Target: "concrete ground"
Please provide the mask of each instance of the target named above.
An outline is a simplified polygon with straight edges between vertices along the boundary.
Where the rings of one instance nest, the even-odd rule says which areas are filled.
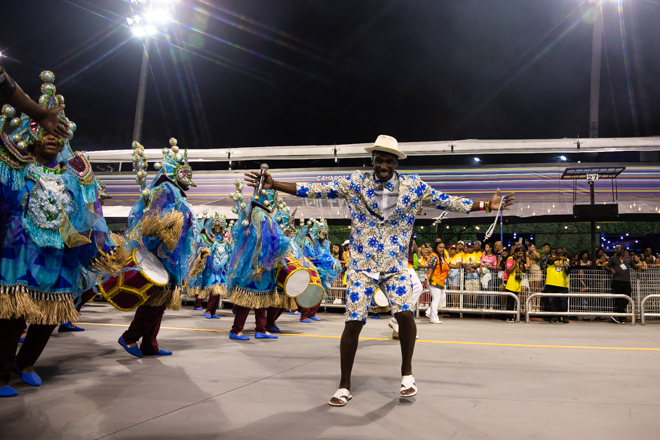
[[[637,326],[592,322],[514,324],[480,319],[443,319],[443,325],[431,325],[426,318],[418,320],[419,339],[415,349],[414,372],[419,389],[418,397],[399,399],[399,342],[391,341],[386,319],[369,319],[363,331],[353,376],[353,400],[343,409],[326,405],[337,386],[339,374],[339,337],[343,327],[343,315],[336,313],[319,314],[323,322],[304,324],[285,312],[277,323],[285,333],[277,340],[232,341],[227,337],[232,321],[231,310],[220,310],[221,320],[208,320],[190,308],[165,314],[159,340],[161,347],[175,351],[173,356],[138,359],[127,354],[116,341],[133,317],[99,302],[87,305],[79,323],[87,331],[54,335],[36,367],[45,384],[38,388],[28,387],[14,373],[11,383],[21,395],[0,400],[0,439],[168,439],[172,438],[221,439],[427,439],[657,439],[660,433],[660,325]],[[251,314],[247,328],[254,328]]]

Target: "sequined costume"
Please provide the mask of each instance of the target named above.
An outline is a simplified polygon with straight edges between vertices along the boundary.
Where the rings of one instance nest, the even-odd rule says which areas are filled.
[[[207,219],[203,234],[207,242],[211,240],[205,237],[212,237],[210,248],[211,253],[207,258],[206,266],[202,275],[203,277],[201,286],[201,290],[206,291],[206,296],[213,295],[218,295],[221,297],[227,297],[227,263],[229,259],[229,254],[231,250],[231,246],[224,235],[226,220],[225,215],[221,216],[216,213],[213,219]],[[222,232],[214,233],[215,227],[220,227]]]
[[[213,219],[208,219],[203,234],[206,237],[212,237],[211,253],[207,258],[206,266],[203,273],[202,292],[208,296],[208,301],[204,316],[208,319],[220,319],[216,314],[221,298],[226,298],[227,294],[226,282],[227,282],[226,266],[231,250],[231,235],[225,232],[227,224],[225,216],[216,213]],[[230,228],[234,225],[233,221],[230,221]]]
[[[75,322],[78,318],[75,303],[98,275],[95,270],[108,274],[116,274],[122,267],[108,253],[114,245],[102,214],[95,177],[85,155],[72,152],[68,139],[59,140],[61,147],[56,159],[50,164],[39,163],[33,157],[34,148],[44,146],[44,130],[27,116],[14,117],[14,109],[5,104],[0,126],[0,237],[2,244],[0,271],[0,384],[8,382],[13,368],[28,383],[37,387],[42,381],[34,372],[24,374],[24,369],[34,365],[46,345],[55,326],[62,321]],[[40,76],[43,82],[39,104],[42,108],[49,109],[59,106],[65,99],[60,95],[56,95],[53,72],[45,71]],[[31,323],[24,344],[16,356],[17,343],[27,323]],[[0,396],[16,395],[16,391],[7,385],[0,385]],[[15,130],[9,137],[3,130],[8,119]],[[72,132],[76,129],[75,123],[68,121]],[[93,266],[103,263],[101,268]],[[59,114],[66,119],[63,111]]]
[[[1,201],[0,216],[2,228],[2,258],[0,272],[0,319],[23,318],[32,323],[56,324],[63,320],[76,321],[77,317],[74,302],[86,288],[86,267],[99,250],[107,251],[113,246],[98,197],[98,188],[88,160],[83,154],[70,152],[66,161],[60,155],[56,163],[45,165],[37,163],[24,148],[41,140],[44,131],[24,114],[23,118],[12,118],[11,125],[16,128],[12,135],[1,134],[0,155],[0,191]],[[50,72],[42,72],[41,77],[44,82],[40,103],[45,108],[56,107],[63,98],[55,94],[54,75]],[[2,125],[13,116],[13,109],[4,106]],[[68,138],[63,143],[64,151],[71,151]]]
[[[262,195],[254,196],[248,206],[244,201],[241,191],[243,185],[240,179],[236,183],[237,193],[233,195],[239,206],[235,209],[238,214],[238,219],[232,230],[232,239],[234,243],[227,265],[228,280],[227,287],[230,299],[233,304],[251,308],[262,308],[275,305],[279,305],[280,299],[276,291],[275,272],[278,262],[286,251],[289,245],[290,240],[274,220],[270,208],[276,198],[276,193],[271,190]]]
[[[170,148],[163,149],[163,161],[155,165],[158,172],[150,184],[146,184],[146,159],[143,146],[134,143],[134,166],[137,173],[137,180],[141,187],[141,198],[133,205],[128,219],[127,242],[131,248],[145,249],[158,257],[169,275],[169,284],[150,296],[144,304],[137,308],[135,318],[128,329],[118,341],[129,353],[139,357],[150,354],[172,354],[159,349],[156,337],[159,329],[163,311],[167,308],[179,311],[181,303],[181,289],[192,279],[203,271],[205,261],[208,255],[208,249],[198,245],[198,233],[194,225],[196,219],[191,206],[187,201],[184,190],[191,186],[195,186],[192,180],[192,172],[187,160],[187,150],[181,151],[177,145],[176,139],[172,138],[170,142]],[[141,338],[140,350],[130,346]]]
[[[256,330],[255,337],[275,337],[266,333],[266,310],[270,307],[281,307],[284,296],[277,293],[275,275],[278,263],[288,248],[290,240],[273,219],[271,210],[277,194],[272,190],[254,195],[248,206],[245,202],[242,193],[243,184],[241,179],[237,179],[236,184],[237,192],[230,196],[239,204],[233,211],[238,214],[238,219],[232,230],[233,248],[227,264],[228,281],[227,286],[230,301],[234,304],[235,318],[229,338],[248,338],[238,336],[242,331],[250,309],[255,308]]]
[[[320,276],[324,290],[327,292],[331,286],[332,282],[341,274],[341,263],[333,257],[330,248],[330,242],[327,240],[328,232],[327,220],[322,219],[319,221],[314,221],[314,224],[305,237],[303,252],[305,256],[313,263]]]

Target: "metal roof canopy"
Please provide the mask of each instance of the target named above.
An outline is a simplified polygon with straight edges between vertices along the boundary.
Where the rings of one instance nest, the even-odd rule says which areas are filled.
[[[637,151],[660,151],[660,136],[650,137],[579,139],[581,138],[509,140],[472,140],[417,142],[399,142],[399,148],[409,156],[419,156],[505,154],[590,153]],[[371,155],[363,149],[372,143],[353,144],[290,146],[246,147],[230,147],[188,150],[188,159],[192,162],[202,161],[225,162],[244,160],[297,160],[320,159],[366,158]],[[88,152],[90,162],[116,162],[131,161],[132,149],[93,151]],[[148,162],[162,161],[162,149],[144,149]]]

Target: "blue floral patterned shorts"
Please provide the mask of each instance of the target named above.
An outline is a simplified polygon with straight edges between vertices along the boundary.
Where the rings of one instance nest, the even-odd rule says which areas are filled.
[[[376,289],[380,288],[387,297],[391,311],[393,315],[400,312],[413,310],[412,297],[412,279],[407,271],[398,273],[381,273],[378,280],[369,277],[366,272],[350,270],[347,273],[346,309],[346,321],[361,321],[365,322],[368,314],[368,309]]]

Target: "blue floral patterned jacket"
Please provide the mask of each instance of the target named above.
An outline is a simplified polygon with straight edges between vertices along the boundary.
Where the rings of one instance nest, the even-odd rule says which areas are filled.
[[[393,273],[405,272],[407,267],[408,253],[408,246],[415,220],[415,216],[420,207],[435,207],[439,209],[468,213],[474,201],[466,198],[451,196],[434,189],[420,179],[418,175],[402,175],[397,173],[399,180],[399,197],[395,208],[386,219],[377,203],[375,188],[379,183],[374,177],[373,172],[355,171],[351,176],[326,183],[297,183],[297,197],[313,198],[345,199],[351,213],[352,223],[350,241],[350,260],[348,270]]]

